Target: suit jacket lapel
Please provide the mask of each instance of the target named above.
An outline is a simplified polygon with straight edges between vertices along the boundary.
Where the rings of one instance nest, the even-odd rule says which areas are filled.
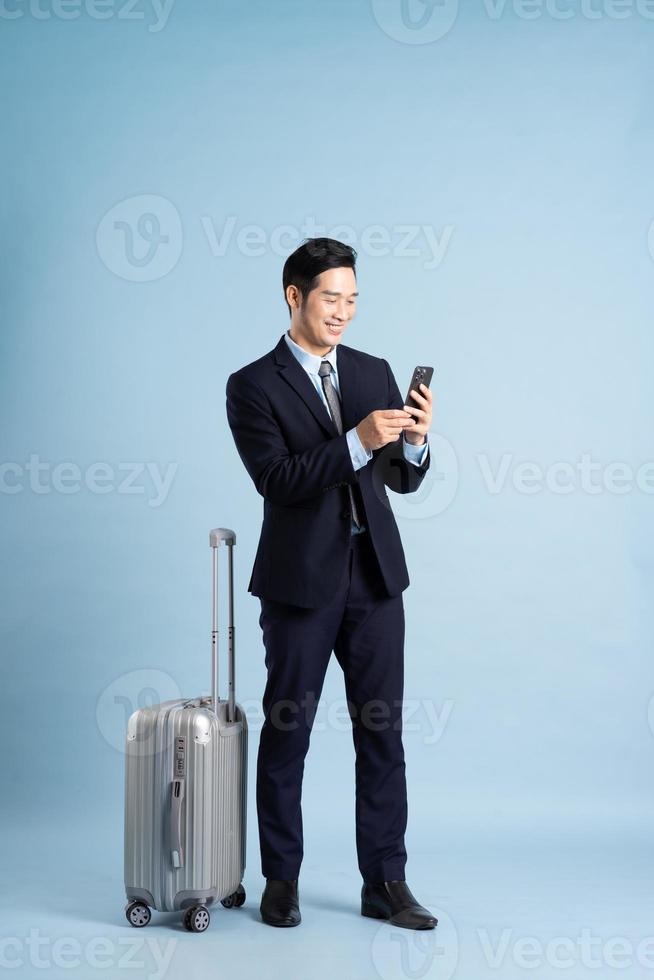
[[[338,434],[329,412],[315,388],[310,378],[289,349],[283,334],[275,348],[274,353],[278,371],[282,377],[297,393],[326,433],[331,437]]]
[[[274,355],[277,369],[286,382],[294,389],[326,433],[331,437],[338,434],[330,413],[306,372],[289,349],[283,334],[274,350]],[[342,410],[343,428],[345,433],[354,423],[357,401],[355,372],[348,349],[338,346],[337,363]]]

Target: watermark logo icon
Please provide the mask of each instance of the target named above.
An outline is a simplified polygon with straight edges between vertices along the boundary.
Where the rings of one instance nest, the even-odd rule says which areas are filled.
[[[106,742],[121,753],[125,751],[126,736],[129,718],[138,709],[148,707],[181,697],[180,689],[173,677],[164,671],[152,668],[135,670],[125,673],[114,679],[99,696],[96,708],[96,718],[98,729]]]
[[[174,204],[165,198],[157,195],[140,195],[127,198],[113,206],[102,218],[96,231],[96,245],[99,256],[107,268],[120,278],[134,282],[154,281],[167,275],[176,265],[181,255],[183,243],[183,232],[180,214]]]
[[[453,921],[447,913],[428,904],[428,908],[437,917],[438,925],[434,930],[405,930],[385,922],[376,932],[371,945],[371,958],[376,974],[383,980],[418,980],[435,976],[439,980],[451,980],[457,968],[459,955],[458,934]]]
[[[422,44],[431,43],[444,37],[454,26],[458,13],[458,0],[371,0],[374,17],[380,27],[388,36],[397,41],[408,44]]]
[[[396,517],[417,520],[425,520],[441,514],[452,503],[457,493],[459,477],[459,468],[457,456],[453,446],[445,436],[431,430],[428,434],[430,464],[419,488],[411,493],[404,492],[392,493],[392,510]],[[384,478],[384,473],[388,464],[381,453],[373,467],[373,484],[377,493],[384,492],[380,489]],[[409,469],[413,463],[397,459],[400,485],[408,476]]]

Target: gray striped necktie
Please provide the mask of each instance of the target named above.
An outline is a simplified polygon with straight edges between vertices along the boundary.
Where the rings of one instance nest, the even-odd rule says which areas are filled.
[[[338,394],[331,379],[332,367],[331,362],[324,360],[320,363],[319,374],[321,378],[323,390],[328,403],[332,418],[339,434],[343,434],[343,426],[341,410],[341,405]],[[353,519],[358,528],[361,524],[357,509],[353,492],[352,485],[347,483]]]

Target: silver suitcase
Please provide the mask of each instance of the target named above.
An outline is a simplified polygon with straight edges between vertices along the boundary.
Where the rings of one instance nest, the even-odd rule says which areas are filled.
[[[151,909],[182,912],[184,925],[190,931],[203,932],[210,923],[209,907],[218,899],[225,908],[240,907],[246,898],[242,883],[246,860],[247,722],[242,707],[235,702],[234,681],[235,629],[234,625],[233,566],[234,531],[219,527],[210,532],[213,571],[211,647],[212,661],[212,696],[187,700],[177,699],[137,710],[129,718],[126,742],[124,850],[124,875],[127,900],[126,917],[132,926],[143,927],[151,920]],[[218,550],[223,541],[228,549],[228,700],[218,698]]]

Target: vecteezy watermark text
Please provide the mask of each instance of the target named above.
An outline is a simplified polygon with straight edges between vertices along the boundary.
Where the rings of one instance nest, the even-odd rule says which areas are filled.
[[[84,489],[93,494],[103,495],[112,493],[144,496],[149,507],[158,507],[165,503],[178,467],[178,463],[168,463],[164,468],[153,462],[121,462],[114,464],[106,462],[93,462],[83,469],[77,463],[66,461],[54,463],[42,460],[38,454],[31,454],[26,462],[0,461],[0,493],[11,495],[27,492],[42,495],[54,493],[70,495],[79,493]]]
[[[331,227],[317,223],[315,217],[309,216],[298,226],[287,224],[277,226],[268,231],[260,225],[252,224],[244,225],[237,231],[238,218],[232,215],[227,217],[221,229],[209,215],[200,217],[213,257],[223,257],[234,242],[239,253],[249,257],[257,257],[270,252],[284,258],[305,238],[324,237],[333,238],[355,247],[364,254],[373,258],[391,255],[395,258],[423,258],[422,266],[427,270],[436,269],[442,263],[454,232],[454,226],[450,224],[444,226],[439,234],[433,226],[425,224],[397,224],[390,226],[371,224],[359,230],[350,225],[344,224]]]
[[[654,494],[654,461],[645,461],[636,468],[624,461],[611,461],[605,464],[592,459],[591,453],[582,453],[575,462],[559,460],[544,466],[534,461],[515,461],[514,454],[506,453],[501,456],[498,465],[492,464],[487,454],[477,454],[476,458],[487,491],[495,496],[503,491],[509,482],[515,491],[522,494],[536,494],[545,489],[552,493],[564,495],[579,491],[593,496],[605,492],[618,495],[626,494],[636,489],[647,494]]]
[[[477,934],[484,957],[490,969],[501,970],[509,960],[517,967],[530,971],[546,968],[564,971],[580,966],[592,971],[606,967],[617,970],[623,970],[637,965],[648,970],[654,970],[654,937],[646,936],[636,943],[623,936],[613,936],[607,939],[593,934],[591,928],[583,928],[577,936],[554,936],[547,941],[535,936],[516,936],[513,929],[506,927],[495,941],[486,929],[478,929]]]
[[[148,22],[147,30],[151,33],[159,33],[166,25],[173,7],[174,0],[0,0],[0,20],[17,20],[25,18],[41,21],[52,20],[75,20],[84,15],[92,20],[104,21],[109,19]]]
[[[345,698],[317,699],[314,691],[308,691],[298,703],[291,699],[281,699],[273,703],[268,714],[268,724],[279,731],[293,731],[302,725],[311,727],[313,732],[331,730],[350,732],[353,722],[366,730],[376,732],[389,730],[418,733],[425,745],[434,745],[440,741],[454,709],[454,700],[446,699],[439,708],[432,699],[406,697],[388,702],[383,699],[371,699],[358,706]],[[263,708],[257,700],[241,702],[250,729],[259,730],[264,722]]]
[[[45,935],[37,928],[31,928],[26,936],[4,936],[0,938],[0,970],[15,971],[30,966],[34,971],[75,969],[81,967],[102,972],[110,968],[126,971],[125,975],[134,975],[134,971],[147,980],[164,980],[179,941],[174,938],[161,940],[154,937],[124,936],[114,940],[106,936],[91,937],[84,942],[73,936],[60,936],[55,938]]]

